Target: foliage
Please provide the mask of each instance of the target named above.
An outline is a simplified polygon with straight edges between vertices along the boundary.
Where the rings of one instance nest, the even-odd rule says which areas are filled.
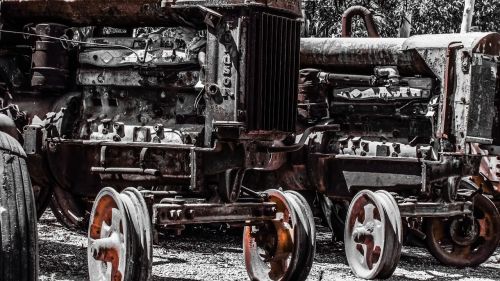
[[[408,10],[413,16],[412,29],[412,34],[441,33],[459,32],[465,0],[421,0],[417,1],[405,0],[306,0],[304,5],[307,21],[307,27],[311,36],[322,37],[339,36],[341,32],[341,23],[342,13],[349,7],[355,5],[362,5],[373,11],[376,23],[382,36],[387,37],[397,37],[403,11]],[[500,0],[476,0],[473,26],[478,26],[480,31],[500,31]],[[363,36],[365,32],[361,20],[357,19],[353,25],[355,36]]]

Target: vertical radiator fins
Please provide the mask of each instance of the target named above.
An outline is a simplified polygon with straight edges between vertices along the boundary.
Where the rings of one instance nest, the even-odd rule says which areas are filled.
[[[247,87],[246,101],[247,109],[247,123],[249,131],[271,131],[294,132],[296,119],[299,64],[300,22],[289,18],[262,13],[256,15],[252,22],[248,47],[250,54],[247,72],[250,78]]]

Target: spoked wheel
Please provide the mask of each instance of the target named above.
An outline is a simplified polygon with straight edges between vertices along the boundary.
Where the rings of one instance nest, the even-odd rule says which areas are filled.
[[[443,264],[458,267],[470,267],[477,266],[486,261],[494,252],[500,240],[500,222],[499,213],[494,204],[489,199],[479,194],[474,196],[473,201],[473,217],[467,217],[463,216],[448,218],[431,218],[425,219],[423,224],[428,248],[431,254]]]
[[[395,269],[399,260],[402,242],[402,225],[398,207],[396,202],[390,194],[386,192],[374,192],[365,190],[358,193],[352,201],[349,208],[347,217],[344,237],[345,249],[348,262],[355,275],[364,279],[387,278],[391,276]]]
[[[277,214],[274,220],[257,225],[245,227],[243,240],[243,244],[246,268],[251,280],[289,280],[300,281],[305,280],[310,270],[315,249],[314,237],[311,236],[315,234],[314,222],[308,218],[313,215],[308,204],[303,203],[307,201],[299,194],[286,193],[276,190],[270,190],[266,192],[270,202],[276,202]]]
[[[136,280],[148,280],[151,274],[152,254],[151,224],[146,205],[139,192],[132,188],[128,188],[120,194],[111,188],[104,188],[99,193],[94,203],[91,215],[88,237],[88,263],[90,280],[109,280],[113,281]]]

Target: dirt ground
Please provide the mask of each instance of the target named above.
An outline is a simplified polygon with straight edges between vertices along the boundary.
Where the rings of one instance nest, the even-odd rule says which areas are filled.
[[[198,228],[185,233],[179,237],[162,237],[161,244],[154,247],[153,281],[160,281],[230,280],[248,280],[244,264],[241,243],[241,236],[233,231],[228,233],[224,231],[215,229]],[[68,231],[59,224],[51,213],[47,211],[39,223],[40,257],[41,281],[55,280],[59,281],[66,280],[79,281],[88,280],[87,259],[86,247],[87,243],[86,234]],[[409,247],[405,247],[402,254],[400,264],[391,280],[500,280],[500,264],[491,260],[476,269],[458,269],[441,266],[425,249]],[[317,252],[311,274],[308,280],[314,281],[327,280],[357,280],[351,273],[346,261],[343,250],[343,245],[331,243],[331,234],[324,228],[319,228]]]

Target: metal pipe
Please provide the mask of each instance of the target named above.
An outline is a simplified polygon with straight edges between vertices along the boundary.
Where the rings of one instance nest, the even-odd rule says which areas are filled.
[[[353,6],[348,9],[343,13],[342,20],[342,37],[351,37],[352,33],[352,21],[355,16],[359,16],[363,18],[367,32],[368,32],[368,37],[375,38],[380,37],[378,30],[374,21],[372,12],[368,9],[362,6]]]
[[[363,86],[370,87],[375,85],[377,78],[373,75],[361,75],[345,74],[337,73],[323,72],[319,72],[318,77],[322,82],[328,85],[335,86],[345,85],[354,86]]]

